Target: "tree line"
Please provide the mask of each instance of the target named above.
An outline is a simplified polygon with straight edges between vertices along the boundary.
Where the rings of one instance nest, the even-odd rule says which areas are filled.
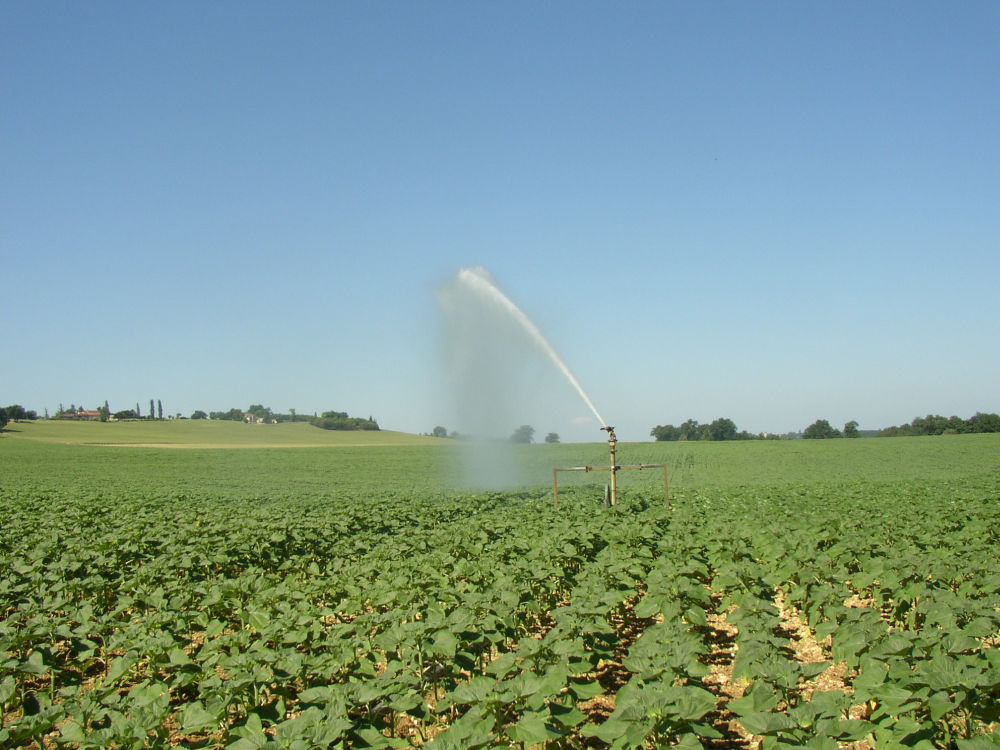
[[[164,419],[162,401],[158,399],[149,399],[149,410],[144,415],[137,401],[134,409],[126,409],[112,412],[107,400],[95,410],[88,410],[82,404],[78,406],[72,402],[67,410],[61,402],[54,417],[58,419],[77,419],[81,418],[94,419],[96,414],[97,421],[105,422],[116,420],[153,419]],[[45,419],[49,418],[48,409],[45,410]]]
[[[972,417],[964,420],[956,416],[946,417],[939,415],[929,415],[913,419],[911,423],[888,427],[879,431],[878,436],[913,436],[955,434],[986,433],[1000,432],[1000,414],[976,412]]]
[[[1000,414],[976,412],[970,419],[964,419],[954,416],[929,415],[915,418],[911,423],[877,430],[860,431],[858,421],[850,420],[844,425],[842,430],[835,428],[827,419],[818,419],[801,432],[782,435],[763,433],[754,434],[738,430],[734,422],[727,418],[720,418],[708,424],[700,424],[692,418],[679,425],[659,425],[651,429],[650,435],[657,441],[709,441],[800,438],[808,439],[858,438],[864,436],[884,437],[982,433],[1000,432]]]
[[[752,434],[744,430],[740,431],[732,420],[728,418],[718,418],[710,423],[702,424],[690,418],[677,427],[671,424],[655,426],[651,429],[650,434],[656,441],[715,441],[777,439],[782,436],[765,433]]]
[[[378,431],[380,428],[377,422],[370,416],[366,419],[355,417],[350,417],[346,412],[328,411],[323,413],[318,417],[312,417],[309,421],[312,425],[323,429],[332,430],[371,430]]]
[[[522,425],[515,429],[508,439],[509,442],[524,444],[529,444],[534,442],[535,428],[528,424]],[[437,424],[428,435],[440,438],[448,438],[458,440],[462,440],[473,439],[455,431],[449,432],[446,427]],[[560,436],[554,432],[549,432],[544,439],[545,443],[550,444],[557,444],[561,442]]]
[[[202,419],[243,421],[250,417],[255,421],[272,424],[287,422],[307,422],[322,429],[337,430],[380,430],[378,423],[370,415],[367,419],[349,416],[347,412],[337,411],[326,411],[320,414],[306,415],[299,414],[294,408],[285,413],[276,412],[260,404],[252,404],[246,409],[233,408],[226,411],[212,411],[208,413],[198,410],[191,414],[191,419]]]
[[[0,408],[0,430],[10,422],[17,422],[23,420],[34,420],[38,418],[37,413],[33,410],[28,410],[24,407],[18,404],[14,404],[9,406]]]
[[[343,430],[380,430],[378,423],[370,416],[366,419],[351,416],[341,411],[326,411],[321,414],[303,415],[290,408],[287,413],[276,412],[260,404],[251,404],[247,409],[233,408],[226,411],[210,411],[196,410],[191,414],[190,419],[205,419],[243,421],[250,417],[255,421],[271,423],[304,421],[322,429]],[[61,402],[54,418],[69,419],[89,419],[102,422],[144,419],[164,419],[164,413],[161,399],[150,399],[148,411],[143,414],[139,402],[132,408],[112,412],[107,400],[94,411],[72,403],[66,409]],[[0,430],[11,421],[39,419],[37,412],[17,405],[0,408]],[[51,418],[46,408],[44,418]],[[178,413],[175,418],[183,419],[182,415]]]

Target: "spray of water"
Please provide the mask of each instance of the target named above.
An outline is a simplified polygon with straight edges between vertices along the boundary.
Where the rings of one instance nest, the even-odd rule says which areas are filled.
[[[550,419],[557,413],[565,419],[568,405],[558,393],[567,381],[602,427],[605,422],[578,381],[536,325],[497,286],[483,268],[465,268],[438,289],[438,300],[444,313],[444,360],[447,369],[442,384],[447,386],[448,400],[454,409],[447,422],[461,434],[460,449],[454,454],[459,463],[455,467],[471,486],[496,488],[513,487],[540,480],[525,460],[525,454],[506,438],[519,423]]]
[[[580,396],[602,427],[606,423],[577,379],[552,346],[535,323],[511,300],[495,284],[482,267],[460,269],[458,276],[459,282],[507,312],[521,327],[535,344],[542,350],[565,377]]]

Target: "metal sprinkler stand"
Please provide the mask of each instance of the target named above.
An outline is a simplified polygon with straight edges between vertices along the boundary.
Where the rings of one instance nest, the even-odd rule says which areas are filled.
[[[609,437],[608,441],[610,450],[610,466],[602,466],[598,467],[586,466],[559,468],[553,469],[554,507],[558,509],[558,472],[563,471],[609,471],[611,475],[610,490],[610,497],[606,494],[606,503],[608,499],[611,506],[617,505],[617,471],[622,470],[656,468],[662,468],[664,475],[665,500],[669,508],[669,486],[666,464],[651,464],[617,465],[616,452],[617,440],[613,426],[603,426],[600,430],[608,432]]]

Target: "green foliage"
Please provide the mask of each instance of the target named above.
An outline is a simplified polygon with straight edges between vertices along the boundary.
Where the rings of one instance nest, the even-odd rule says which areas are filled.
[[[526,444],[533,442],[535,430],[531,425],[522,425],[516,429],[510,437],[510,441],[515,443]]]
[[[556,444],[560,443],[560,437],[557,433],[551,432],[546,435],[545,440],[546,444]]]
[[[211,411],[208,417],[212,420],[220,420],[243,421],[245,412],[241,409],[234,407],[227,411]]]
[[[753,435],[744,431],[738,431],[735,423],[730,418],[719,418],[708,424],[700,424],[694,419],[687,420],[678,427],[671,425],[659,425],[651,429],[650,435],[656,440],[662,442],[679,441],[699,441],[704,440],[717,441],[757,439],[763,439],[765,435]]]
[[[1000,415],[993,413],[986,413],[976,412],[970,419],[964,420],[957,416],[947,418],[940,415],[930,414],[924,417],[917,417],[911,423],[898,426],[888,427],[878,432],[878,436],[883,437],[939,435],[946,434],[975,434],[1000,432]]]
[[[34,420],[38,418],[37,413],[33,410],[27,410],[22,406],[18,404],[14,404],[9,406],[0,408],[0,429],[12,421],[16,422],[24,420]]]
[[[803,432],[802,437],[805,439],[823,439],[838,438],[842,437],[841,433],[830,425],[829,421],[824,419],[820,419],[807,427]]]
[[[328,430],[352,431],[350,430],[376,431],[380,429],[377,422],[370,417],[366,419],[351,417],[345,412],[328,411],[322,413],[321,417],[313,417],[308,421],[314,426]]]
[[[950,747],[967,750],[995,745],[1000,664],[995,645],[1000,634],[1000,435],[927,440],[618,445],[630,460],[666,459],[679,477],[668,509],[658,488],[634,484],[615,508],[603,508],[592,490],[569,488],[556,511],[544,481],[516,492],[473,493],[451,485],[442,471],[455,446],[427,440],[426,447],[310,450],[169,450],[72,446],[5,438],[0,504],[0,746],[161,747],[176,744],[234,748],[289,747],[579,747],[598,742],[616,748],[713,745],[733,716],[761,747]],[[796,659],[784,616],[797,611],[817,641],[829,644],[820,662]],[[743,698],[730,699],[709,670],[723,659],[747,685]],[[524,457],[564,458],[606,445],[511,448]],[[842,663],[843,690],[814,690],[815,681],[833,662]],[[261,432],[238,425],[120,424],[120,428],[222,428],[235,433]],[[115,425],[70,425],[65,428],[114,429]]]

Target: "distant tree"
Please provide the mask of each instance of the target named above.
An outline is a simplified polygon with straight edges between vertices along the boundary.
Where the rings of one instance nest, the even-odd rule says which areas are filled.
[[[533,442],[533,437],[535,432],[534,428],[529,425],[522,425],[516,429],[510,438],[510,442],[527,444]]]
[[[703,440],[706,432],[706,426],[700,425],[695,419],[688,419],[679,426],[680,435],[679,439],[687,441]]]
[[[138,414],[133,410],[129,409],[130,410],[124,410],[117,412],[113,415],[116,420],[137,419],[139,418]]]
[[[0,431],[8,424],[9,420],[5,408],[0,408]]]
[[[296,420],[296,411],[293,407],[292,409],[289,409],[290,419],[290,421],[295,422]]]
[[[676,441],[680,439],[681,435],[680,429],[669,423],[668,425],[658,425],[651,429],[650,434],[656,441]]]
[[[163,418],[163,410],[162,403],[158,398],[157,403],[157,409],[158,417],[161,421]]]
[[[104,403],[103,407],[99,407],[98,412],[99,410],[100,415],[99,420],[102,422],[107,422],[110,417],[110,411],[107,399]]]
[[[967,431],[977,433],[991,433],[1000,432],[1000,415],[993,413],[986,413],[976,412],[967,422]]]
[[[322,413],[319,417],[315,416],[309,419],[310,424],[323,429],[334,430],[351,430],[376,431],[380,429],[378,424],[371,416],[367,419],[351,417],[345,412],[328,411]]]
[[[443,426],[438,425],[434,427],[431,433],[432,436],[440,438],[448,438],[448,433],[447,429]]]
[[[846,438],[855,438],[859,437],[859,432],[858,430],[859,424],[856,420],[851,420],[844,425],[843,432],[843,436]]]
[[[841,433],[830,425],[829,420],[821,419],[812,424],[803,431],[803,439],[822,439],[837,438],[841,437]]]
[[[545,438],[545,442],[549,444],[556,444],[560,443],[560,436],[554,432],[549,432]]]
[[[252,404],[246,411],[247,414],[251,414],[254,418],[262,420],[269,423],[274,418],[271,409],[260,404]]]
[[[213,420],[226,420],[241,421],[244,416],[243,409],[233,408],[227,411],[213,411],[209,413],[209,418]]]
[[[8,422],[12,421],[17,422],[29,418],[27,410],[22,406],[18,404],[14,404],[4,408],[5,415]]]
[[[134,412],[135,418],[137,419],[141,418],[141,413],[139,405],[139,402],[137,402],[136,405]]]
[[[727,418],[720,418],[715,420],[708,426],[707,431],[709,439],[715,441],[722,441],[735,439],[737,435],[737,428],[734,422]]]
[[[148,419],[152,419],[155,417],[154,404],[154,400],[150,398],[149,406]]]
[[[192,414],[190,418],[192,419],[201,420],[207,419],[207,415],[204,411],[200,410],[195,410]]]

